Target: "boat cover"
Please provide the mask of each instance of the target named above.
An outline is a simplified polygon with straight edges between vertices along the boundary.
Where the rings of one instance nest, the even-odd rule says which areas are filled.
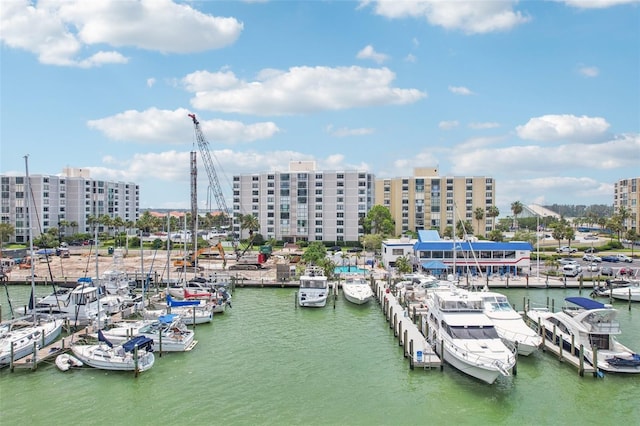
[[[588,310],[597,309],[601,309],[606,307],[606,305],[602,303],[588,298],[582,297],[566,297],[565,300],[576,305]]]
[[[166,297],[167,306],[171,307],[188,306],[196,306],[200,305],[200,301],[198,300],[176,300],[172,298],[170,294],[167,294]]]
[[[153,339],[147,337],[142,335],[136,337],[126,342],[122,346],[126,352],[133,352],[136,345],[140,351],[142,349],[149,351],[150,353],[153,349],[152,347],[153,345]]]
[[[104,335],[102,331],[103,330],[98,330],[98,341],[103,342],[112,349],[113,345]]]
[[[161,323],[169,324],[176,320],[178,316],[177,314],[164,314],[166,315],[159,316],[158,319]]]

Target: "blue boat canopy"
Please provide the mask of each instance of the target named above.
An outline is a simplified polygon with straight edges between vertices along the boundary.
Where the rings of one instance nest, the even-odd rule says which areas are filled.
[[[178,316],[177,314],[164,314],[166,315],[159,316],[158,319],[160,322],[164,323],[169,324],[176,320]]]
[[[606,307],[606,305],[602,303],[588,298],[582,297],[566,297],[565,300],[588,310],[597,309],[601,309]]]
[[[122,345],[126,352],[133,352],[133,351],[137,345],[139,350],[145,349],[150,353],[153,349],[153,339],[142,335],[133,338]]]
[[[422,267],[425,269],[432,270],[445,270],[449,268],[447,265],[440,261],[428,261],[430,262],[426,262],[422,263]]]
[[[171,307],[190,306],[199,306],[201,301],[197,300],[176,300],[172,298],[170,294],[167,294],[166,297],[167,306]]]

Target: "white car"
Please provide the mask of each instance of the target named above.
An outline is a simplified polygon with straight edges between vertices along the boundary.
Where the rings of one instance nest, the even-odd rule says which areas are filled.
[[[562,258],[557,261],[562,265],[578,265],[578,263],[576,260],[569,258]]]
[[[587,271],[594,272],[599,272],[600,270],[600,266],[596,263],[590,263],[587,267]]]
[[[618,261],[623,262],[631,263],[633,260],[632,258],[622,254],[616,254],[618,255],[614,255],[618,258]]]
[[[585,254],[582,259],[587,262],[600,262],[602,261],[601,257],[590,254]]]
[[[577,249],[573,247],[565,246],[563,246],[556,249],[557,254],[558,253],[573,253],[577,252]]]

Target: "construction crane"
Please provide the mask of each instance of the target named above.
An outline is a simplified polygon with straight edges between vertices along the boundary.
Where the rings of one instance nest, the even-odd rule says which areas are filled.
[[[205,166],[211,188],[215,197],[218,208],[224,216],[225,221],[231,221],[232,217],[232,213],[229,209],[226,203],[214,164],[210,155],[209,144],[201,130],[199,122],[194,114],[187,114],[193,121],[197,143]],[[194,199],[196,189],[194,179],[192,179],[192,202]],[[192,166],[192,176],[194,170]]]

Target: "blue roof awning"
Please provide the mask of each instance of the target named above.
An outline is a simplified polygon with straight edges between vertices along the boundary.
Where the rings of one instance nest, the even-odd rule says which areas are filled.
[[[588,310],[605,308],[606,307],[603,303],[588,298],[582,297],[566,297],[565,300]]]
[[[438,261],[428,261],[430,262],[426,262],[422,263],[422,267],[425,269],[431,270],[444,269],[448,269],[448,266],[442,262]]]

